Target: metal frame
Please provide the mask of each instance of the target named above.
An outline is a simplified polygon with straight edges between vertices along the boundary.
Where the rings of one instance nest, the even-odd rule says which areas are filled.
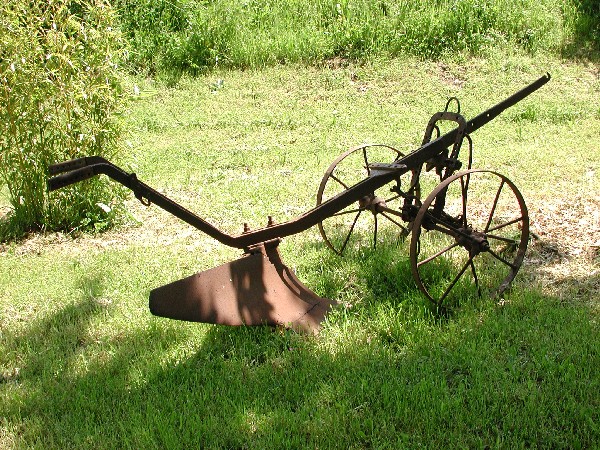
[[[502,263],[508,272],[496,290],[501,293],[511,282],[521,265],[527,245],[529,231],[527,210],[521,195],[510,181],[495,172],[471,170],[472,146],[470,134],[489,122],[505,110],[537,90],[550,80],[550,75],[546,74],[513,95],[468,121],[460,114],[460,104],[456,98],[451,98],[443,111],[433,115],[428,124],[421,147],[405,156],[395,149],[397,157],[391,162],[368,162],[365,146],[349,150],[334,161],[326,172],[317,194],[317,205],[303,214],[286,222],[274,224],[270,218],[266,227],[254,230],[245,229],[241,235],[229,235],[139,180],[134,173],[128,173],[105,159],[95,156],[80,158],[50,166],[48,185],[50,191],[102,174],[106,175],[134,192],[135,196],[145,205],[155,204],[227,246],[243,249],[246,254],[239,259],[152,290],[149,301],[150,310],[153,314],[174,319],[230,325],[283,325],[307,331],[316,331],[334,302],[320,297],[302,284],[281,260],[277,248],[281,238],[302,232],[318,224],[326,243],[339,254],[343,252],[361,212],[371,211],[375,220],[373,245],[377,243],[377,214],[394,215],[409,225],[405,227],[393,220],[407,236],[412,227],[410,256],[413,275],[420,290],[439,308],[464,273],[470,270],[477,291],[481,292],[475,262],[490,255]],[[487,224],[480,230],[467,223],[466,206],[470,179],[484,173],[492,174],[502,181],[492,203]],[[429,291],[420,269],[453,248],[468,252],[469,257],[440,296]],[[357,201],[359,212],[350,228],[341,250],[337,251],[328,239],[323,227],[324,221],[339,215]],[[363,150],[366,177],[354,185],[341,183],[334,174],[337,165],[352,152]],[[503,186],[510,186],[517,200],[518,217],[495,227],[490,227]],[[436,232],[455,241],[421,261],[421,238]],[[427,171],[435,169],[441,183],[421,202],[420,176],[423,169]],[[444,211],[453,193],[448,187],[455,182],[462,183],[462,214],[453,216]],[[392,182],[391,191],[404,202],[400,210],[389,209],[385,199],[376,196],[375,191]],[[512,263],[490,249],[493,241],[518,245],[518,250]],[[501,237],[489,232],[516,224],[520,225],[519,240]],[[345,189],[323,202],[322,196],[324,188],[330,179],[339,181]],[[465,138],[469,143],[468,170],[455,174],[461,167],[459,152]],[[438,124],[443,121],[456,123],[456,127],[442,136]],[[408,189],[401,190],[400,177],[409,172],[413,173]],[[457,104],[456,113],[448,110],[453,100]]]
[[[373,164],[370,176],[339,195],[328,200],[292,220],[277,224],[272,224],[264,228],[248,231],[236,236],[227,234],[137,179],[135,173],[128,173],[106,160],[96,156],[80,158],[50,166],[49,173],[55,177],[48,179],[48,187],[50,191],[84,180],[99,174],[104,174],[133,191],[136,197],[145,204],[153,203],[227,246],[246,250],[258,244],[302,232],[314,226],[365,196],[398,178],[409,171],[419,170],[426,161],[433,161],[445,152],[448,147],[453,145],[492,120],[502,112],[520,101],[550,81],[550,75],[546,74],[526,87],[469,121],[465,121],[458,113],[441,112],[432,117],[426,133],[430,135],[437,120],[452,120],[458,122],[460,126],[434,140],[425,143],[419,148],[390,164],[383,163]]]

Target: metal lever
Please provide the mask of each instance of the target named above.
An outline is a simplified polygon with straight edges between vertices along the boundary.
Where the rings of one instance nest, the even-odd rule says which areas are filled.
[[[67,172],[96,164],[102,163],[111,164],[108,160],[98,156],[89,156],[80,158],[72,159],[61,163],[57,163],[49,166],[48,169],[50,175],[56,175],[62,173]]]
[[[78,182],[88,179],[92,177],[96,174],[93,166],[88,167],[84,166],[75,170],[72,170],[66,173],[61,174],[51,178],[47,182],[47,186],[49,191],[53,191]]]

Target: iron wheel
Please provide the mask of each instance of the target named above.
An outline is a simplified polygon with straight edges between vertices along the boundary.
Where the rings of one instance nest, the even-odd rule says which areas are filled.
[[[328,247],[341,256],[350,247],[355,247],[366,241],[375,248],[382,235],[388,236],[393,233],[400,238],[405,237],[409,232],[402,222],[400,215],[403,199],[398,192],[392,192],[388,184],[341,211],[326,219],[318,224],[319,231]],[[390,146],[382,144],[371,144],[355,147],[345,152],[335,159],[324,174],[317,193],[317,206],[331,198],[349,189],[359,182],[369,177],[371,169],[369,165],[373,163],[390,163],[405,155],[398,150]]]
[[[529,238],[529,221],[528,212],[522,195],[511,180],[496,172],[483,170],[468,170],[456,174],[446,179],[435,188],[423,203],[414,221],[410,250],[411,270],[418,287],[436,307],[473,295],[501,295],[510,285],[522,264]]]

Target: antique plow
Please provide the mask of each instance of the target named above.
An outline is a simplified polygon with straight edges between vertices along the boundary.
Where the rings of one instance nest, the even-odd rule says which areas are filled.
[[[150,310],[155,315],[181,320],[233,325],[281,325],[315,331],[334,302],[320,297],[302,284],[281,260],[277,248],[281,238],[298,233],[316,225],[329,248],[341,256],[364,238],[375,247],[381,239],[411,236],[409,259],[416,285],[436,307],[471,294],[499,295],[507,289],[521,267],[529,239],[529,217],[523,197],[513,182],[497,172],[472,169],[472,133],[550,81],[550,75],[546,74],[528,86],[469,121],[460,114],[460,105],[456,97],[449,100],[444,111],[434,114],[427,125],[422,145],[406,155],[392,147],[381,144],[359,146],[340,155],[327,169],[317,192],[317,206],[288,222],[274,224],[271,219],[266,227],[236,235],[227,234],[137,179],[135,173],[128,173],[103,158],[91,156],[51,165],[48,186],[51,191],[103,173],[134,192],[135,196],[146,205],[153,203],[227,246],[243,249],[245,254],[239,259],[155,289],[150,294]],[[467,156],[462,158],[460,152],[465,142]],[[450,124],[449,132],[440,132]],[[456,111],[449,110],[454,103]]]

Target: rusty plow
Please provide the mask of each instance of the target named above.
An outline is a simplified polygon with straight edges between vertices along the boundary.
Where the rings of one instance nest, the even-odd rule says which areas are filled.
[[[316,206],[292,220],[237,234],[229,235],[139,180],[136,176],[97,156],[79,158],[49,166],[48,189],[52,191],[103,174],[131,190],[146,205],[155,204],[225,245],[243,250],[243,256],[236,260],[152,290],[149,301],[150,311],[155,315],[179,320],[230,325],[280,325],[307,332],[316,332],[335,302],[320,297],[303,284],[281,260],[277,247],[281,239],[317,226],[328,247],[341,256],[365,236],[356,229],[366,223],[371,233],[367,240],[374,248],[387,235],[382,232],[387,226],[403,237],[410,236],[410,262],[416,285],[435,307],[440,307],[473,291],[477,294],[501,295],[510,285],[522,264],[529,237],[529,217],[523,197],[513,182],[496,171],[472,169],[472,133],[547,83],[551,77],[547,74],[469,121],[460,114],[460,103],[454,98],[448,101],[444,110],[433,115],[427,125],[421,146],[406,155],[385,144],[361,145],[344,153],[334,160],[325,173],[318,190]],[[425,180],[426,174],[436,182],[432,187]]]

